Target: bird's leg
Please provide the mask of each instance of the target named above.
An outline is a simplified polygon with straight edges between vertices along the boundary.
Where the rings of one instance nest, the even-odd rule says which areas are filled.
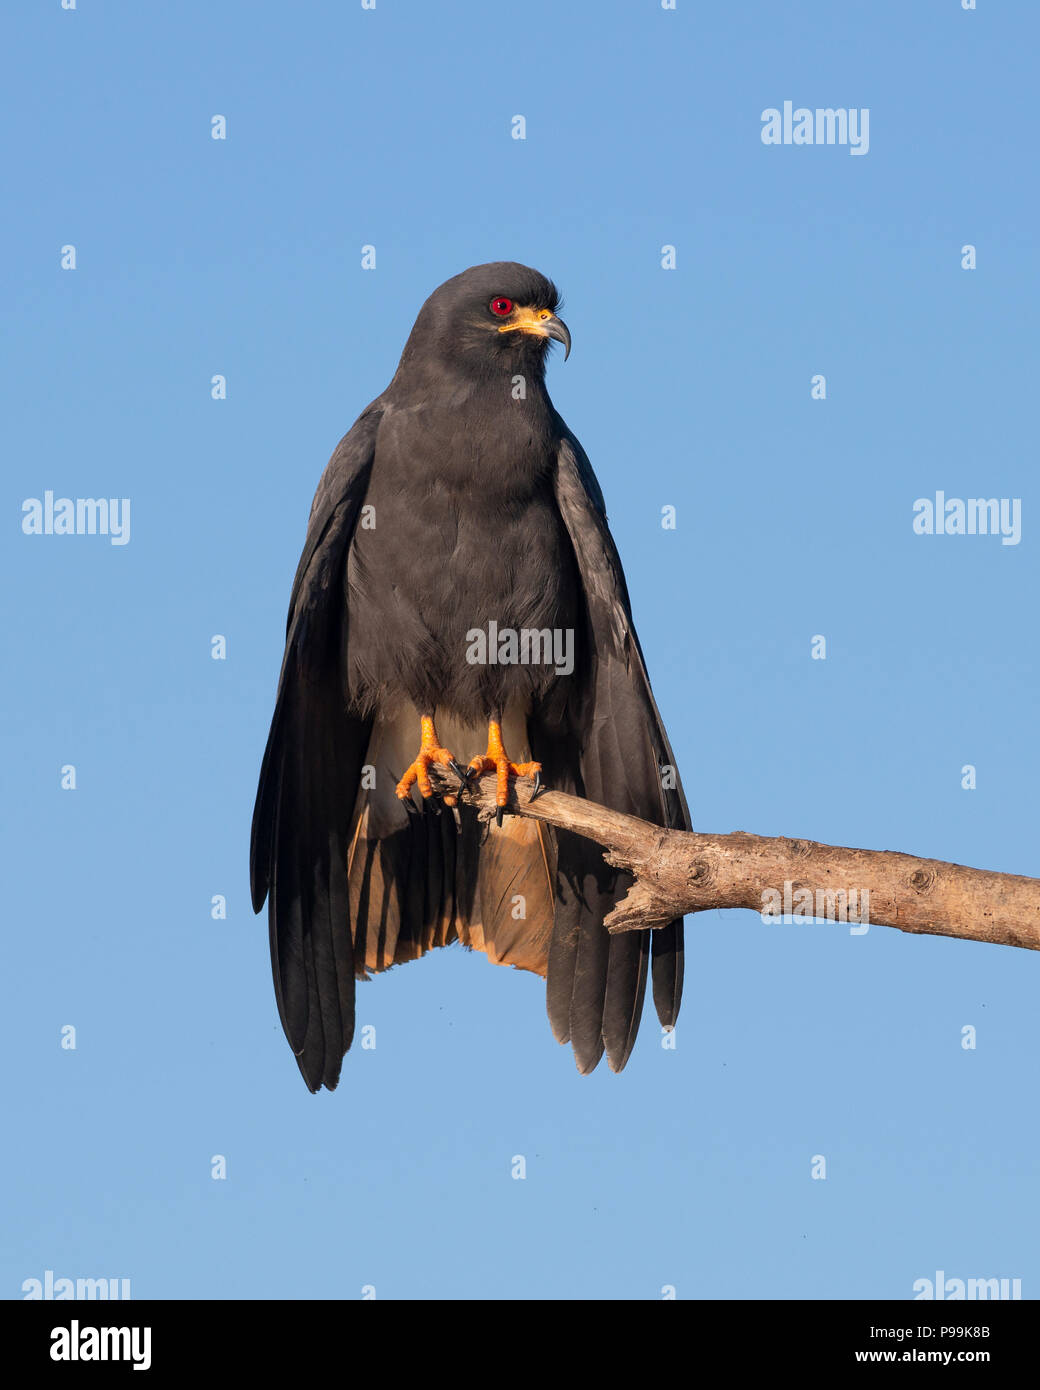
[[[539,776],[542,764],[535,762],[515,764],[508,757],[503,743],[500,723],[492,718],[489,722],[487,751],[484,755],[473,758],[468,766],[468,775],[479,775],[486,771],[495,770],[497,775],[497,823],[501,827],[504,808],[508,800],[508,783],[510,774],[517,776]]]
[[[417,758],[408,768],[396,788],[396,795],[402,800],[408,798],[412,785],[416,783],[424,800],[428,800],[435,794],[429,776],[429,766],[435,763],[452,768],[464,784],[466,780],[466,772],[451,752],[440,745],[432,715],[422,715],[421,720],[421,745]],[[453,806],[457,800],[452,794],[444,797],[446,805]]]

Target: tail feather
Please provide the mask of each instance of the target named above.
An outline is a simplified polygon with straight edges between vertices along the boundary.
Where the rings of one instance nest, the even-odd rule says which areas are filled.
[[[418,749],[420,714],[407,705],[390,718],[375,721],[366,757],[366,773],[357,801],[347,871],[354,939],[356,973],[365,977],[457,940],[486,954],[493,963],[512,965],[545,976],[553,921],[554,852],[543,826],[511,816],[502,827],[481,825],[472,807],[463,805],[436,815],[414,787],[406,800],[398,799],[395,788]],[[462,762],[483,748],[487,731],[438,717],[438,735]],[[526,758],[526,733],[521,715],[503,719],[503,737],[514,759]]]

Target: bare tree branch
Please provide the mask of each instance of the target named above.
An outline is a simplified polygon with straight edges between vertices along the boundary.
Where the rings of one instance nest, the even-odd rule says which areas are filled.
[[[592,839],[604,847],[606,862],[629,871],[636,881],[605,921],[611,933],[658,927],[679,916],[717,908],[745,908],[778,916],[788,912],[803,918],[822,917],[888,926],[907,932],[933,934],[1040,950],[1040,879],[986,871],[891,851],[872,851],[830,846],[802,839],[766,838],[743,832],[711,834],[671,831],[561,792],[543,791],[533,798],[533,780],[523,777],[510,784],[509,812],[537,819]],[[460,794],[488,820],[495,815],[496,776],[488,772]],[[456,779],[441,769],[430,769],[442,790],[457,791]],[[864,892],[868,895],[869,911],[862,913]]]

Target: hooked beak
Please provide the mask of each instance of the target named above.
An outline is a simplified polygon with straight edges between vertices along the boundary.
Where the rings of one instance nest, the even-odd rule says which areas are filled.
[[[549,337],[563,344],[565,348],[565,362],[569,354],[571,347],[571,336],[566,324],[557,315],[553,315],[543,322],[543,328]]]
[[[563,321],[547,309],[535,309],[524,307],[516,310],[510,322],[501,325],[498,330],[500,333],[513,332],[521,332],[537,336],[550,338],[563,344],[565,348],[565,361],[569,355],[571,344],[571,338],[569,330]]]

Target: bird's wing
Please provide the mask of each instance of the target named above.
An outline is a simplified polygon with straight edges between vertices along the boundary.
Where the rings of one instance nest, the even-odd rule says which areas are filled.
[[[344,691],[343,655],[345,639],[344,566],[368,482],[380,414],[376,403],[361,416],[335,450],[318,487],[291,596],[285,649],[273,718],[262,765],[252,825],[250,868],[253,907],[258,913],[267,898],[275,991],[283,1027],[309,1088],[334,1087],[354,1029],[354,967],[345,865],[354,803],[370,732],[370,723],[347,713]]]
[[[608,528],[602,493],[583,448],[562,422],[555,485],[557,502],[576,555],[584,599],[584,630],[576,636],[577,699],[571,698],[562,714],[536,711],[529,723],[534,756],[543,762],[552,785],[666,827],[690,828],[689,813],[633,625],[628,594],[619,556]],[[681,918],[660,931],[626,933],[611,937],[603,926],[604,916],[627,890],[632,878],[606,865],[601,850],[585,838],[558,831],[557,908],[548,965],[547,996],[550,1020],[558,1040],[571,1040],[580,1071],[592,1070],[605,1049],[612,1069],[620,1070],[627,1060],[636,1036],[650,960],[656,1009],[663,1025],[674,1026],[682,990],[683,950]]]

